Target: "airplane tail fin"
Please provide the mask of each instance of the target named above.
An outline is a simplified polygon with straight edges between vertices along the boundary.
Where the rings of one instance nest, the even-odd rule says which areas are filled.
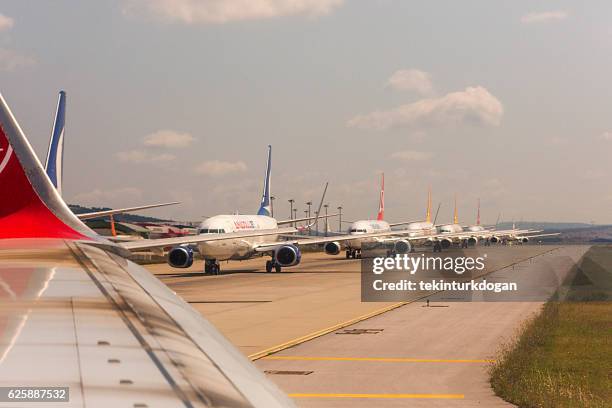
[[[118,236],[117,235],[115,224],[115,221],[113,215],[110,215],[110,223],[111,235],[114,237]]]
[[[454,224],[458,224],[458,218],[457,201],[457,196],[455,193],[454,204],[454,209],[453,222]]]
[[[82,239],[94,238],[96,234],[75,217],[62,199],[58,192],[47,176],[41,164],[3,97],[0,94],[0,183],[3,193],[11,198],[0,200],[0,239],[19,238],[49,238]]]
[[[379,212],[378,210],[377,220],[381,221],[384,220],[384,173],[382,173],[381,189],[380,193],[379,204]]]
[[[431,197],[431,185],[428,190],[427,211],[426,209],[426,221],[427,223],[431,223],[431,204],[432,206]]]
[[[62,194],[63,160],[64,131],[65,127],[66,94],[63,90],[59,92],[58,103],[53,127],[45,165],[45,170],[52,183],[58,191],[61,196]]]
[[[270,193],[271,165],[271,145],[268,145],[268,153],[266,170],[263,190],[260,208],[258,209],[257,215],[271,216],[271,197]]]

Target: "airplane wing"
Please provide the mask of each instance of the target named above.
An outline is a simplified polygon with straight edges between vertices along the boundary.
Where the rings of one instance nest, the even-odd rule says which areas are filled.
[[[140,206],[123,208],[119,209],[114,209],[101,211],[91,212],[76,214],[76,215],[80,220],[84,220],[119,214],[132,212],[146,209],[155,208],[180,204],[180,202],[170,202],[166,203],[160,203]]]
[[[233,239],[273,235],[289,234],[298,231],[294,228],[278,228],[276,229],[269,229],[230,233],[214,234],[203,234],[169,238],[149,239],[139,240],[120,244],[120,247],[128,250],[133,251],[179,245]]]
[[[306,221],[310,221],[315,219],[317,218],[316,214],[315,216],[299,218],[295,219],[289,219],[281,220],[277,221],[277,225],[284,225],[289,224]],[[321,215],[317,217],[320,219],[329,218],[334,217],[339,215],[341,213],[333,213],[335,214]]]
[[[116,246],[90,230],[70,211],[49,179],[1,95],[0,96],[0,186],[11,194],[11,200],[0,200],[0,387],[67,387],[69,401],[61,406],[115,407],[293,407],[293,403],[240,353],[203,317],[146,270],[106,248]],[[34,406],[17,400],[12,406]]]
[[[398,240],[403,239],[415,243],[420,243],[430,241],[435,241],[444,238],[453,238],[464,233],[426,234],[416,234],[414,230],[397,230],[393,231],[379,232],[352,235],[349,234],[325,237],[318,237],[297,239],[267,243],[261,243],[254,249],[259,252],[265,252],[271,250],[276,247],[281,245],[292,244],[299,246],[322,244],[330,242],[345,242],[358,239],[370,238],[388,241],[394,238]]]
[[[392,227],[402,225],[404,225],[412,223],[421,222],[425,222],[423,221],[417,221],[411,220],[413,221],[406,221],[402,222],[390,223],[388,224]]]

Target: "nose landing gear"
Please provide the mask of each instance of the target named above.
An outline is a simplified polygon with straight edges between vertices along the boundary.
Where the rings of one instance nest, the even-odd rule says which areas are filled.
[[[205,260],[204,269],[204,273],[206,274],[219,275],[220,273],[220,266],[218,262],[214,259],[207,259]]]
[[[267,273],[271,273],[274,268],[275,273],[276,272],[279,273],[282,271],[282,267],[280,264],[273,260],[269,260],[267,261],[266,262],[266,271]]]
[[[361,250],[359,249],[347,249],[346,252],[346,259],[350,259],[351,258],[356,259],[360,259],[361,257]]]

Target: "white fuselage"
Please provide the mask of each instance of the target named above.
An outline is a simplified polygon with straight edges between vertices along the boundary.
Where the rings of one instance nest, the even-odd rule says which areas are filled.
[[[372,242],[377,239],[372,237],[366,238],[357,238],[360,235],[372,233],[391,231],[391,227],[386,221],[374,220],[360,220],[351,224],[348,230],[348,234],[356,236],[356,238],[347,241],[347,247],[354,249],[361,249],[362,243],[365,242]]]
[[[441,234],[444,234],[448,233],[449,234],[462,232],[464,231],[462,226],[458,224],[445,224],[447,225],[442,225],[438,227]]]
[[[434,235],[438,232],[434,225],[430,222],[413,222],[406,225],[405,229],[409,230],[408,236],[411,237],[426,235]]]
[[[214,259],[218,261],[227,260],[242,260],[250,258],[256,253],[254,249],[256,244],[274,242],[278,240],[278,235],[265,235],[267,236],[252,237],[237,239],[233,239],[199,243],[198,246],[200,253],[205,259]],[[276,219],[268,216],[258,215],[218,215],[205,220],[199,225],[198,234],[215,233],[227,233],[275,229],[278,228]]]

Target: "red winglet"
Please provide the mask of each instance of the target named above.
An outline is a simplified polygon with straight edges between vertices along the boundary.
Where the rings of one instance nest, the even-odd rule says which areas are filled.
[[[15,121],[5,102],[0,95],[1,122],[0,128],[0,239],[13,238],[53,238],[76,239],[89,239],[84,234],[76,230],[63,221],[52,211],[46,205],[37,192],[18,157],[18,151],[23,155],[31,159],[32,151],[16,123],[8,123],[9,119]],[[7,135],[11,131],[16,133],[16,129],[20,134],[14,136],[19,143],[12,146]],[[29,177],[45,177],[44,172],[34,171]],[[34,161],[41,167],[35,156]],[[42,180],[41,184],[45,182],[51,183],[47,180]]]

